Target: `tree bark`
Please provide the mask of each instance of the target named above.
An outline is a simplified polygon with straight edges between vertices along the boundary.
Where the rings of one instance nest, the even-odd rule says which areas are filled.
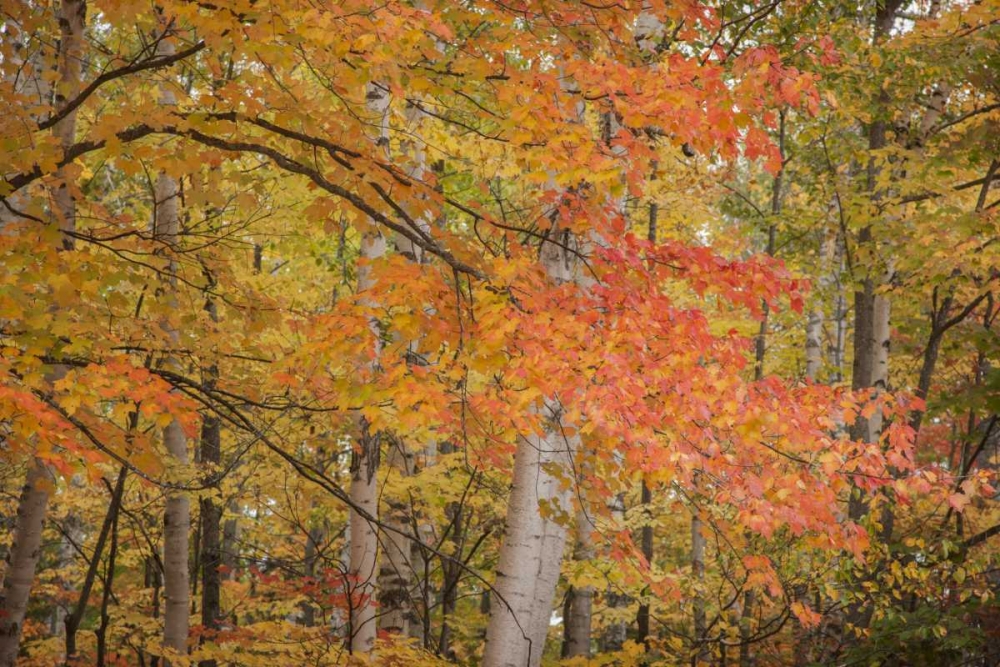
[[[560,479],[572,479],[573,459],[579,445],[579,435],[566,435],[568,425],[562,424],[562,406],[546,402],[540,409],[547,425],[542,435],[532,434],[520,437],[514,455],[513,481],[505,522],[505,530],[495,582],[496,604],[491,605],[482,667],[537,667],[540,663],[550,624],[553,600],[560,573],[567,532],[567,523],[573,515],[571,488],[562,486]],[[582,281],[575,258],[568,247],[573,240],[572,235],[554,223],[548,238],[562,238],[561,245],[544,240],[540,249],[540,262],[553,284]],[[539,508],[546,505],[548,516],[543,516]]]
[[[551,616],[551,609],[566,539],[565,516],[569,516],[570,500],[569,489],[561,489],[559,481],[551,472],[553,466],[566,467],[571,448],[559,441],[558,428],[552,427],[543,435],[522,437],[515,452],[513,482],[507,509],[506,526],[495,583],[496,592],[502,599],[492,600],[483,667],[537,667],[540,663]],[[542,516],[539,507],[544,503],[551,511],[565,514],[560,522]],[[550,422],[557,423],[559,413],[546,408]]]
[[[571,587],[567,592],[567,603],[563,621],[565,626],[563,657],[591,657],[591,633],[594,586]],[[591,560],[594,556],[592,520],[583,509],[579,509],[576,518],[576,542],[573,557],[575,561],[585,563]]]
[[[352,654],[370,654],[373,650],[376,637],[376,604],[378,565],[378,529],[365,515],[378,518],[377,472],[380,460],[381,434],[371,430],[368,420],[361,416],[359,420],[359,438],[352,454],[349,496],[352,503],[349,513],[349,545],[348,584],[349,592],[348,647]],[[374,286],[370,263],[385,255],[387,248],[386,238],[378,231],[364,234],[361,243],[361,258],[363,263],[358,270],[358,293],[362,295],[362,303],[373,307],[378,304],[368,294]],[[374,143],[389,152],[389,92],[373,81],[366,88],[366,103],[374,118],[379,131]],[[368,322],[374,336],[375,353],[371,368],[376,372],[382,348],[380,326],[374,318]]]
[[[304,574],[307,580],[312,580],[316,575],[316,567],[319,557],[319,545],[325,540],[325,532],[321,526],[308,527],[304,552]],[[301,623],[306,627],[313,627],[315,623],[316,609],[310,601],[304,601],[301,607]]]
[[[852,387],[854,391],[871,390],[873,401],[886,389],[888,381],[889,327],[890,307],[888,296],[879,292],[892,280],[891,262],[884,267],[869,266],[854,293],[855,329],[853,342],[854,358],[852,373]],[[878,177],[882,169],[876,152],[887,146],[887,108],[889,97],[885,89],[880,88],[876,98],[872,121],[867,132],[869,155],[865,188],[873,208],[885,194],[878,188]],[[901,0],[887,0],[877,5],[874,18],[872,43],[875,48],[890,34]],[[878,442],[882,427],[882,414],[879,408],[869,418],[859,414],[850,430],[851,439],[873,444]],[[848,516],[853,521],[859,521],[869,512],[868,498],[856,487],[852,492],[848,505]],[[879,257],[878,242],[873,235],[873,224],[867,222],[858,235],[857,248],[872,257]],[[867,626],[871,613],[861,601],[855,601],[848,606],[846,618],[848,624],[858,628]]]
[[[609,586],[605,593],[606,606],[612,618],[606,625],[601,641],[601,647],[603,651],[612,652],[621,651],[627,638],[627,623],[625,619],[615,617],[619,615],[615,610],[626,607],[629,603],[628,596]],[[626,510],[624,494],[619,493],[611,503],[611,516],[616,525],[624,527]]]
[[[653,563],[653,552],[654,540],[652,520],[652,491],[645,477],[641,484],[640,500],[644,511],[644,519],[641,531],[641,551],[651,569]],[[649,648],[650,622],[650,604],[648,598],[649,592],[648,587],[643,591],[643,599],[640,603],[637,614],[637,641]],[[647,240],[654,245],[657,241],[658,235],[657,229],[658,223],[658,206],[657,202],[651,202],[649,210]]]
[[[458,586],[462,572],[458,564],[450,559],[441,559],[442,579],[441,604],[441,627],[437,650],[437,654],[451,660],[452,654],[450,647],[452,628],[450,622],[451,617],[456,611],[458,599]],[[462,502],[451,502],[446,509],[446,516],[450,522],[449,539],[453,547],[451,554],[454,559],[461,559],[463,555],[463,547],[466,528]],[[446,455],[454,453],[455,447],[451,442],[442,442],[441,447],[441,454]]]
[[[373,649],[376,636],[375,608],[378,544],[376,527],[355,507],[373,517],[378,517],[377,471],[379,462],[380,433],[372,433],[366,420],[361,419],[360,436],[352,458],[351,469],[351,483],[349,493],[352,504],[349,514],[350,552],[348,579],[350,604],[349,625],[349,646],[351,654],[369,654]]]
[[[644,508],[644,521],[641,531],[641,552],[651,568],[653,564],[654,549],[654,539],[652,521],[652,494],[648,484],[644,479],[641,489],[641,502]],[[637,630],[636,641],[645,645],[648,651],[649,646],[650,626],[650,603],[648,599],[648,586],[643,595],[644,599],[639,606],[637,616]]]
[[[818,289],[818,295],[809,316],[806,331],[805,353],[806,359],[806,378],[812,381],[817,381],[823,362],[823,347],[822,343],[825,314],[823,303],[827,290],[832,282],[831,275],[833,262],[835,238],[831,236],[825,236],[820,246]]]
[[[221,527],[222,505],[211,496],[205,496],[200,501],[201,541],[201,558],[202,592],[201,621],[204,628],[211,633],[220,630],[222,617],[221,606]],[[218,474],[221,458],[221,425],[219,419],[213,415],[207,413],[203,419],[201,435],[201,462],[209,467],[208,475],[213,476]],[[202,660],[199,667],[215,667],[215,660]],[[215,368],[208,369],[209,381],[214,383]],[[215,305],[210,302],[213,312]]]
[[[361,418],[359,425],[359,438],[353,453],[351,465],[351,481],[349,493],[353,506],[349,513],[350,553],[348,577],[350,590],[349,645],[351,653],[368,654],[373,650],[376,636],[376,590],[378,547],[377,529],[356,507],[371,517],[378,517],[377,469],[379,465],[381,434],[372,431],[366,419]],[[369,234],[362,241],[361,254],[366,263],[384,256],[387,242],[381,235]],[[369,292],[374,285],[370,267],[367,263],[359,268],[359,293]],[[376,321],[372,320],[370,324],[375,335],[375,365],[381,352],[380,332]]]
[[[21,632],[29,595],[41,549],[42,532],[52,478],[47,467],[39,462],[33,462],[27,476],[18,505],[15,530],[4,579],[3,598],[0,602],[0,667],[13,667],[17,657]]]
[[[40,554],[42,532],[48,504],[49,488],[54,481],[53,475],[42,461],[33,458],[19,501],[13,540],[9,553],[0,602],[0,667],[14,665],[19,649],[21,633],[29,595]],[[57,106],[79,89],[86,4],[83,0],[65,0],[59,9],[60,41],[58,58],[59,84],[56,100]],[[57,224],[63,232],[75,231],[76,208],[74,199],[66,181],[67,173],[60,168],[56,173],[58,184],[52,193]],[[76,111],[69,113],[52,128],[64,151],[75,142]],[[42,76],[42,65],[38,64],[33,83],[40,97],[48,97],[49,88]],[[66,367],[54,366],[47,377],[53,383],[65,375]],[[61,247],[70,250],[73,246],[72,236],[64,235]]]
[[[691,662],[694,667],[709,660],[706,641],[706,615],[705,600],[701,588],[704,582],[705,568],[705,540],[702,534],[702,522],[696,507],[692,512],[691,527],[691,557],[693,581],[696,589],[692,604],[693,614],[693,636],[695,644],[694,657]]]
[[[870,266],[854,296],[855,324],[852,390],[874,389],[875,397],[886,388],[888,380],[889,326],[890,306],[888,296],[878,292],[893,279],[891,266],[882,271]],[[876,103],[875,117],[868,129],[868,148],[871,153],[883,149],[887,143],[887,123],[884,117],[888,96],[884,90],[880,90]],[[901,0],[887,0],[878,6],[874,20],[873,44],[878,46],[891,30]],[[872,444],[878,441],[882,425],[881,411],[876,409],[870,418],[859,415],[851,429],[851,438]],[[868,163],[866,188],[873,203],[877,202],[882,195],[877,186],[877,177],[882,170],[873,154]],[[867,501],[859,494],[853,494],[849,504],[849,517],[857,522],[867,511]],[[871,224],[867,224],[858,235],[858,248],[869,248],[872,256],[876,256],[877,240],[873,237]]]
[[[190,595],[189,554],[190,502],[186,493],[172,489],[167,495],[164,516],[163,546],[164,588],[164,624],[163,647],[186,656],[189,625]],[[154,190],[155,207],[154,218],[154,237],[169,254],[176,244],[179,231],[179,184],[173,176],[161,171],[157,177]],[[163,444],[174,465],[180,467],[187,466],[189,459],[187,441],[180,422],[174,418],[163,430]],[[160,105],[171,106],[177,104],[174,92],[168,82],[160,87]],[[157,44],[157,56],[171,56],[176,49],[168,35]],[[176,304],[175,279],[168,277],[164,292],[167,303]],[[165,321],[163,325],[169,340],[175,345],[179,343],[179,334],[170,323]],[[177,263],[170,257],[167,261],[167,275],[172,275],[177,269]],[[177,367],[177,360],[167,354],[163,364],[168,367]]]
[[[379,575],[380,628],[387,633],[419,639],[422,646],[426,637],[424,625],[416,615],[413,602],[419,564],[423,561],[420,545],[405,535],[412,533],[418,538],[417,520],[407,499],[390,498],[384,520],[391,530],[383,531],[381,539],[385,552]],[[415,456],[402,438],[395,437],[389,442],[387,459],[389,474],[405,478],[415,474]],[[411,159],[411,165],[406,171],[407,177],[419,181],[423,180],[426,169],[426,156],[424,143],[414,134],[404,141],[400,150]],[[415,264],[422,264],[424,260],[423,249],[399,233],[392,238],[395,251]],[[410,215],[423,233],[429,233],[431,225],[421,210],[411,210]],[[407,345],[408,363],[412,363],[419,346],[419,340],[400,341],[395,333],[394,338]],[[423,115],[418,106],[412,105],[405,110],[410,123],[418,124]],[[370,93],[370,105],[375,111],[380,111],[380,101]],[[384,91],[378,90],[376,94],[387,95]],[[432,442],[428,447],[436,449]],[[388,129],[383,129],[384,137]]]
[[[409,504],[398,500],[390,500],[383,520],[398,531],[386,531],[383,537],[385,553],[379,576],[379,599],[381,610],[379,622],[382,631],[403,636],[409,635],[412,610],[410,597],[414,566],[411,560],[411,540],[403,536],[411,530],[412,523],[408,518]],[[410,476],[413,470],[413,456],[406,451],[404,443],[396,440],[388,445],[388,459],[389,475]]]
[[[113,593],[113,585],[118,543],[118,527],[122,504],[122,497],[120,494],[112,520],[109,551],[105,567],[100,615],[100,623],[96,633],[96,650],[95,663],[97,667],[104,667],[105,662],[107,639],[107,631],[110,624],[110,616],[108,610],[110,599]],[[124,479],[124,470],[121,478]]]

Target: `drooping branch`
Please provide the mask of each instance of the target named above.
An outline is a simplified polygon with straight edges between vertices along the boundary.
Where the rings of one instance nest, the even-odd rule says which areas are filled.
[[[171,55],[155,56],[151,58],[107,71],[100,75],[84,88],[72,99],[67,102],[58,110],[44,120],[38,123],[38,130],[45,130],[54,126],[80,106],[95,92],[103,85],[111,81],[136,73],[166,67],[189,57],[204,49],[206,45],[205,41],[201,41],[188,48]]]
[[[242,153],[253,153],[269,158],[279,167],[289,172],[305,176],[318,187],[350,203],[354,208],[368,216],[380,224],[405,238],[416,246],[438,257],[455,270],[482,279],[487,278],[482,271],[462,261],[425,234],[417,232],[412,225],[396,222],[372,205],[357,193],[330,181],[317,169],[291,158],[272,147],[260,143],[228,140],[208,135],[198,130],[172,127],[163,127],[160,132],[188,138],[202,144],[228,151]]]

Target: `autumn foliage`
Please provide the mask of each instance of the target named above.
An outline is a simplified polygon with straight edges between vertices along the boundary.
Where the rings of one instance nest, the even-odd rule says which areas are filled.
[[[390,2],[23,0],[0,9],[0,549],[6,557],[0,606],[0,665],[260,665],[293,664],[674,665],[995,664],[1000,631],[996,470],[1000,445],[996,283],[1000,232],[1000,6],[996,1],[911,3],[626,1]]]

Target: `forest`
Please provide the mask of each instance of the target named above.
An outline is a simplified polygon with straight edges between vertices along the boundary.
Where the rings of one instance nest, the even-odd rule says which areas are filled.
[[[1000,0],[2,0],[0,21],[0,667],[257,667],[361,665],[800,667],[997,667],[1000,653]]]

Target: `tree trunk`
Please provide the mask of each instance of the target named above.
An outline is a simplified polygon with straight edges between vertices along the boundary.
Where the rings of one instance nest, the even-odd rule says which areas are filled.
[[[13,665],[17,657],[27,602],[40,554],[42,533],[53,476],[41,460],[34,459],[31,463],[19,501],[13,540],[8,556],[8,563],[3,582],[3,592],[0,601],[0,667]],[[65,0],[59,10],[60,40],[58,59],[59,81],[56,104],[61,105],[79,89],[86,4],[83,0]],[[63,232],[75,232],[76,208],[72,194],[66,182],[67,174],[62,168],[56,171],[57,186],[52,193],[57,224]],[[64,150],[75,141],[76,111],[70,113],[53,127],[53,132]],[[40,97],[47,97],[50,91],[42,75],[43,65],[37,64],[33,83]],[[65,376],[65,366],[54,366],[47,379],[53,382]],[[64,235],[61,248],[70,250],[73,246],[72,236]]]
[[[63,0],[59,21],[60,25],[59,84],[56,89],[55,104],[57,108],[61,108],[67,100],[75,97],[80,86],[81,72],[81,65],[83,61],[83,36],[86,14],[86,2],[82,0]],[[59,228],[69,233],[76,230],[76,204],[69,186],[66,167],[56,170],[56,179],[58,184],[53,192],[54,209],[58,217]],[[74,144],[76,132],[76,111],[74,110],[53,127],[53,133],[57,136],[64,151]],[[72,248],[73,240],[69,235],[63,237],[63,248]]]
[[[833,381],[837,383],[843,382],[845,364],[848,326],[847,311],[847,302],[843,278],[845,273],[846,251],[844,237],[838,234],[835,241],[834,250],[834,256],[836,295],[834,318],[835,332],[828,351],[834,367]]]
[[[168,494],[165,506],[163,539],[164,543],[164,645],[182,655],[186,655],[189,623],[190,586],[188,569],[190,518],[189,498],[184,492],[173,490]],[[164,428],[163,436],[164,446],[176,465],[183,466],[188,463],[187,442],[180,424],[176,419]]]
[[[317,565],[320,555],[319,547],[326,539],[326,531],[323,525],[308,527],[306,538],[306,543],[304,551],[304,574],[307,580],[315,579],[317,572]],[[309,627],[315,626],[316,620],[316,607],[308,600],[301,605],[301,621],[304,626]]]
[[[459,564],[449,559],[441,559],[442,579],[441,604],[441,628],[437,650],[437,654],[451,660],[451,651],[450,647],[452,627],[449,620],[456,610],[458,599],[458,586],[462,572]],[[451,523],[449,534],[449,540],[452,546],[451,557],[460,560],[463,556],[463,548],[465,528],[465,519],[462,502],[450,502],[446,509],[446,517]],[[445,441],[441,446],[441,454],[446,455],[454,453],[455,449],[453,444]]]
[[[559,480],[551,473],[552,466],[566,467],[572,448],[561,441],[558,427],[552,427],[542,436],[522,437],[515,453],[512,489],[507,509],[506,526],[495,583],[497,598],[492,601],[482,667],[538,667],[549,627],[553,600],[566,539],[565,518],[558,523],[541,515],[539,508],[544,503],[554,512],[570,514],[570,489],[561,489]],[[559,415],[546,408],[553,423],[557,422]]]
[[[163,537],[164,597],[164,623],[163,646],[181,655],[186,655],[189,624],[190,597],[189,554],[190,508],[187,493],[171,489],[166,496]],[[179,218],[178,211],[179,185],[176,179],[164,172],[159,172],[155,186],[154,237],[169,254],[177,242],[179,231]],[[186,438],[179,421],[175,419],[164,428],[162,436],[165,449],[176,466],[187,466],[189,458]],[[160,105],[171,106],[176,104],[175,94],[168,82],[160,88]],[[159,42],[157,48],[157,56],[170,56],[176,52],[169,35]],[[165,298],[173,305],[176,301],[174,278],[168,278],[168,284],[165,288]],[[168,321],[163,323],[171,344],[179,344],[179,334]],[[177,263],[171,258],[167,262],[168,277],[177,270]],[[177,367],[177,360],[167,354],[163,364],[168,367]]]
[[[411,521],[410,528],[414,530],[419,540],[409,540],[410,560],[414,574],[418,575],[409,588],[418,595],[419,609],[411,610],[411,620],[409,624],[409,637],[426,650],[432,650],[431,614],[434,608],[434,594],[432,574],[432,554],[424,546],[435,543],[435,527],[432,521],[417,514],[417,509],[411,501]],[[437,442],[431,438],[426,444],[422,452],[422,457],[413,466],[413,474],[436,464],[438,449]]]
[[[825,236],[821,244],[820,249],[818,287],[818,293],[807,322],[805,347],[806,365],[806,378],[812,381],[817,381],[823,362],[823,348],[822,343],[825,315],[823,301],[827,290],[832,282],[831,275],[833,261],[835,238],[831,236]]]
[[[571,587],[567,592],[567,603],[563,621],[565,626],[563,657],[590,657],[592,616],[594,590],[592,586]],[[594,528],[591,519],[583,509],[579,509],[576,518],[577,538],[573,557],[576,562],[586,563],[594,557],[593,537],[592,533]]]
[[[855,324],[852,390],[873,390],[872,401],[886,388],[888,380],[889,322],[890,309],[887,295],[879,293],[880,288],[888,284],[892,277],[891,264],[884,269],[874,266],[866,266],[866,272],[854,295]],[[878,187],[878,177],[882,168],[875,153],[887,145],[887,106],[890,96],[881,88],[875,103],[874,117],[868,129],[868,147],[870,155],[868,160],[866,190],[873,205],[885,195]],[[890,33],[902,0],[887,0],[877,6],[874,18],[873,44],[876,49]],[[869,419],[859,414],[850,430],[851,439],[873,444],[878,442],[882,426],[881,409],[876,409]],[[858,234],[857,251],[874,258],[881,256],[878,244],[872,233],[873,227],[869,222]],[[848,507],[849,519],[859,521],[869,512],[868,498],[858,489],[853,488]],[[861,601],[849,604],[846,617],[848,624],[858,627],[867,626],[872,611],[866,609]]]
[[[52,478],[47,468],[39,462],[34,462],[29,471],[19,500],[15,529],[4,579],[3,598],[0,602],[0,667],[13,667],[17,657],[21,632],[29,595],[41,549],[42,532]]]
[[[652,491],[644,476],[641,485],[641,495],[640,500],[643,507],[643,523],[641,529],[641,551],[649,567],[653,567],[653,544],[654,540],[652,520]],[[650,622],[650,611],[649,590],[647,586],[643,593],[643,598],[638,608],[636,623],[637,627],[636,641],[649,649]],[[647,234],[647,240],[653,244],[657,244],[658,234],[658,205],[655,201],[650,203]]]
[[[365,515],[378,518],[378,506],[377,471],[379,462],[380,434],[371,432],[367,421],[362,418],[359,441],[352,457],[351,470],[352,474],[349,494],[352,505],[349,515],[350,545],[350,556],[348,573],[350,600],[349,629],[349,646],[351,654],[366,654],[372,651],[376,636],[375,608],[378,540],[376,527]]]
[[[221,625],[222,616],[221,609],[221,529],[222,506],[212,496],[205,496],[200,501],[201,545],[202,603],[201,607],[203,627],[210,633],[218,631]],[[221,461],[221,427],[219,419],[208,413],[203,419],[201,435],[201,456],[202,464],[209,466],[208,475],[213,476],[218,475]],[[202,660],[199,667],[215,667],[215,660]],[[209,381],[214,383],[215,367],[208,369]],[[210,302],[211,311],[215,311],[214,304]]]
[[[106,654],[107,632],[110,622],[110,615],[108,611],[110,600],[113,593],[113,586],[118,544],[118,527],[123,499],[120,492],[112,519],[109,552],[105,567],[100,615],[100,623],[96,633],[96,650],[95,663],[97,667],[104,667]],[[119,479],[124,480],[124,468]]]
[[[359,420],[359,438],[352,454],[349,496],[353,506],[349,508],[349,546],[348,583],[349,593],[348,646],[351,653],[366,655],[372,652],[376,637],[376,612],[378,541],[377,526],[366,517],[378,518],[377,472],[380,458],[381,434],[372,431],[368,420],[361,416]],[[377,231],[363,235],[360,254],[363,263],[358,270],[358,293],[362,295],[363,303],[373,307],[378,304],[367,295],[374,286],[370,263],[385,255],[387,248],[386,238]],[[369,111],[374,115],[379,132],[374,143],[389,152],[389,127],[388,114],[390,103],[389,91],[372,81],[366,88],[366,103]],[[374,338],[374,358],[371,369],[376,370],[382,347],[380,326],[374,318],[369,322]]]
[[[387,633],[409,636],[412,611],[410,596],[414,567],[411,557],[411,540],[395,531],[386,531],[383,538],[385,552],[379,575],[380,628]],[[407,452],[402,442],[395,440],[388,445],[388,458],[389,474],[407,478],[413,473],[413,456]],[[405,534],[411,532],[412,522],[408,521],[409,504],[400,500],[390,500],[383,519],[388,525]]]
[[[602,651],[612,652],[621,651],[627,638],[627,622],[622,618],[617,618],[618,614],[615,610],[621,609],[629,604],[629,597],[610,586],[605,593],[606,607],[611,612],[612,620],[606,625],[601,642]],[[624,494],[619,493],[611,504],[611,515],[615,524],[620,527],[625,526],[625,516],[626,510]]]
[[[691,662],[695,666],[707,662],[708,658],[706,639],[706,613],[703,586],[705,571],[705,539],[702,533],[702,523],[697,508],[693,508],[691,523],[691,557],[693,582],[696,588],[692,606],[693,612],[693,636],[695,644],[695,656]]]
[[[544,435],[522,435],[515,450],[512,488],[505,521],[505,532],[496,574],[495,590],[496,596],[488,622],[483,667],[537,667],[540,663],[550,623],[553,600],[560,572],[567,531],[567,519],[572,516],[572,492],[558,480],[572,478],[573,458],[579,444],[579,435],[564,436],[569,426],[561,423],[562,407],[546,403],[541,409],[547,422]],[[573,240],[571,235],[554,224],[549,237],[562,239],[561,245],[543,240],[540,250],[540,260],[550,280],[556,284],[581,280],[575,258],[569,246]],[[540,505],[546,505],[548,517],[542,517]],[[563,474],[556,476],[554,470],[560,470]]]
[[[654,555],[653,550],[654,545],[652,519],[652,497],[651,490],[647,482],[643,480],[641,490],[641,500],[644,510],[644,520],[641,530],[641,551],[648,564],[652,568]],[[644,598],[639,606],[637,614],[637,630],[636,641],[649,647],[650,625],[650,610],[649,591],[647,586],[643,593]]]
[[[384,520],[392,530],[384,531],[381,540],[385,550],[385,557],[380,569],[378,583],[380,607],[379,627],[387,633],[424,640],[423,623],[419,622],[414,613],[412,596],[414,591],[418,564],[421,560],[420,545],[405,535],[416,533],[417,518],[411,515],[411,505],[406,499],[390,498]],[[388,460],[389,474],[405,478],[415,474],[415,455],[407,449],[407,444],[401,438],[392,438],[388,448]],[[407,177],[419,181],[423,179],[426,168],[425,147],[419,139],[413,136],[404,141],[401,150],[411,158],[412,166],[406,171]],[[424,262],[422,249],[404,236],[396,234],[392,240],[397,253],[418,265]],[[431,225],[420,210],[410,212],[411,219],[415,220],[423,233],[429,233]],[[410,123],[419,123],[423,114],[415,104],[405,110]],[[405,341],[410,353],[417,353],[419,340]],[[380,110],[379,100],[370,93],[370,105],[376,111]],[[386,95],[385,91],[377,91],[381,95]],[[383,137],[388,130],[383,129]]]

